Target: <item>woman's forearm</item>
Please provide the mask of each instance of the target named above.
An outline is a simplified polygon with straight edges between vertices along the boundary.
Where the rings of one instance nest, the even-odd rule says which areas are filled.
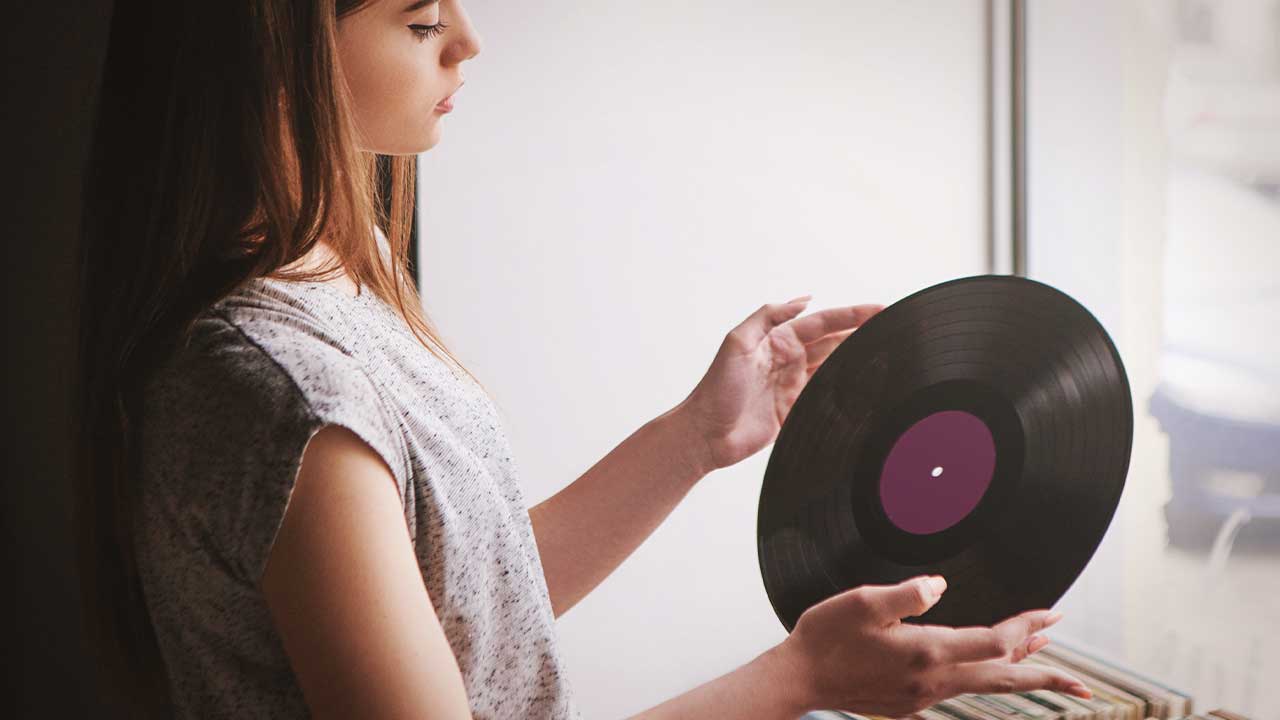
[[[553,609],[557,618],[598,585],[647,538],[706,472],[705,443],[693,433],[681,405],[643,425],[570,485],[529,510]]]
[[[793,720],[814,709],[804,679],[798,675],[797,667],[786,658],[781,646],[775,646],[732,672],[716,678],[634,716],[629,720],[670,720],[719,717],[739,718],[743,720]]]

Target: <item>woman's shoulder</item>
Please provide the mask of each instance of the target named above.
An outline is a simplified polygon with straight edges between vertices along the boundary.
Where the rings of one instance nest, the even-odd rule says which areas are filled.
[[[249,405],[316,404],[332,403],[337,398],[366,392],[364,371],[350,351],[347,338],[325,313],[323,303],[294,294],[257,283],[245,286],[206,308],[195,320],[148,384],[148,390],[200,395],[211,393],[228,400],[240,400]]]
[[[148,378],[143,388],[141,427],[145,507],[150,508],[153,525],[162,525],[166,507],[188,507],[185,512],[198,514],[246,578],[259,574],[271,536],[257,534],[277,526],[308,440],[324,426],[336,423],[356,433],[384,459],[404,494],[411,484],[411,466],[403,435],[364,368],[320,318],[283,298],[240,291],[202,311],[166,362]]]
[[[338,314],[329,317],[328,310],[341,304],[340,289],[286,288],[260,282],[248,284],[207,308],[197,318],[167,360],[148,380],[143,393],[145,425],[168,437],[179,427],[185,434],[172,440],[185,444],[194,436],[232,441],[247,432],[258,438],[265,433],[296,433],[300,427],[311,431],[325,424],[341,424],[354,430],[382,453],[401,480],[406,481],[407,454],[393,411],[385,404],[366,367],[349,346],[356,340],[345,332]]]

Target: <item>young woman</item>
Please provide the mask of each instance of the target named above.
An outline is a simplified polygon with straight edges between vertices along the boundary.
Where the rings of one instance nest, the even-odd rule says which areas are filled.
[[[453,359],[424,315],[406,267],[415,155],[437,145],[466,61],[480,51],[480,39],[458,0],[223,0],[200,2],[119,0],[113,20],[86,192],[82,264],[77,511],[86,601],[114,710],[131,717],[572,718],[578,714],[557,646],[554,622],[629,556],[703,475],[748,457],[773,441],[800,388],[833,348],[882,306],[839,307],[799,317],[806,299],[764,305],[727,334],[705,377],[678,406],[643,426],[572,485],[535,508],[526,507],[495,406],[481,386]],[[901,623],[936,602],[944,581],[921,577],[897,585],[855,588],[810,608],[787,640],[732,672],[644,713],[644,717],[792,718],[817,707],[901,715],[961,692],[1048,688],[1087,694],[1070,676],[1016,663],[1047,641],[1035,634],[1056,620],[1048,611],[1030,611],[991,628],[950,629]],[[377,192],[378,155],[389,157],[390,212]]]

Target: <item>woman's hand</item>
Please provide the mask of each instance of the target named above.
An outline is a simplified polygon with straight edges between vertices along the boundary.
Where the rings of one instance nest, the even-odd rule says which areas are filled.
[[[966,693],[1004,693],[1046,688],[1087,698],[1092,695],[1082,683],[1061,670],[1041,665],[1017,665],[1022,659],[1047,645],[1049,639],[1035,634],[1057,622],[1062,615],[1045,610],[1026,611],[991,627],[952,627],[903,623],[901,618],[921,615],[937,601],[946,584],[939,576],[913,578],[897,585],[865,585],[833,596],[805,610],[788,638],[774,649],[788,677],[784,681],[797,683],[806,708],[840,710],[896,717],[912,714],[947,698]]]
[[[832,308],[794,319],[804,309],[810,296],[803,296],[784,304],[765,304],[727,334],[707,373],[682,404],[697,437],[705,441],[703,470],[707,472],[735,464],[774,441],[796,398],[818,367],[853,330],[883,309],[883,305],[869,304]]]

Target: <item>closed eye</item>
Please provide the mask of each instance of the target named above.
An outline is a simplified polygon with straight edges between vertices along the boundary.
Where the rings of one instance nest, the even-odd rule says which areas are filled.
[[[430,25],[412,24],[408,26],[415,34],[419,40],[425,40],[442,34],[448,26],[445,22],[438,22],[435,24]]]

